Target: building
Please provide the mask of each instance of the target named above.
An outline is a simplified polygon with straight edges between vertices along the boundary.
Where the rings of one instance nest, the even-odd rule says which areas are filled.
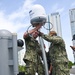
[[[57,32],[57,35],[62,37],[62,33],[61,26],[60,16],[58,12],[56,13],[51,13],[53,14],[49,15],[49,19],[52,25],[50,25],[50,28],[53,28],[50,30],[53,30]]]
[[[74,9],[70,9],[69,12],[70,20],[71,30],[72,38],[73,46],[75,46],[75,7]],[[70,70],[70,72],[71,74],[75,75],[75,65],[71,67],[73,68]],[[74,56],[74,64],[75,62],[75,51],[73,52]]]
[[[70,9],[69,11],[70,19],[71,31],[73,43],[74,47],[75,45],[75,9]]]

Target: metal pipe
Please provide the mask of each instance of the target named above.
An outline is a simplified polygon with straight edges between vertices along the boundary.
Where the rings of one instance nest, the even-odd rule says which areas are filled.
[[[39,41],[41,46],[43,58],[45,70],[45,75],[49,75],[48,71],[48,67],[47,63],[46,54],[45,52],[43,39],[40,37],[39,36]]]

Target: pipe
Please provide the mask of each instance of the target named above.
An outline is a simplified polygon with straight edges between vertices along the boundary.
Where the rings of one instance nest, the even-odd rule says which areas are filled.
[[[45,70],[45,75],[49,75],[48,71],[48,67],[47,62],[46,55],[44,47],[43,39],[40,37],[39,36],[39,41],[41,46],[43,58]]]

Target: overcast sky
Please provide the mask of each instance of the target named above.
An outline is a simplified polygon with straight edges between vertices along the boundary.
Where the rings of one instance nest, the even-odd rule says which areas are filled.
[[[24,33],[27,29],[30,24],[29,11],[32,5],[36,4],[40,4],[41,5],[45,8],[46,12],[47,15],[48,13],[48,15],[52,13],[59,12],[61,20],[62,33],[62,37],[64,40],[66,44],[66,48],[68,57],[69,60],[73,62],[74,61],[73,54],[72,49],[71,51],[70,45],[72,45],[71,30],[70,25],[69,10],[75,8],[75,0],[0,0],[0,29],[6,29],[13,33],[15,33],[13,32],[17,33],[18,38],[22,38]]]

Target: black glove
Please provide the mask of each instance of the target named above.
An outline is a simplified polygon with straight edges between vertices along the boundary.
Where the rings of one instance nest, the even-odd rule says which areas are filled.
[[[74,46],[69,46],[74,50],[75,52],[75,47]]]
[[[38,31],[39,32],[38,36],[42,36],[44,34],[42,32]]]

